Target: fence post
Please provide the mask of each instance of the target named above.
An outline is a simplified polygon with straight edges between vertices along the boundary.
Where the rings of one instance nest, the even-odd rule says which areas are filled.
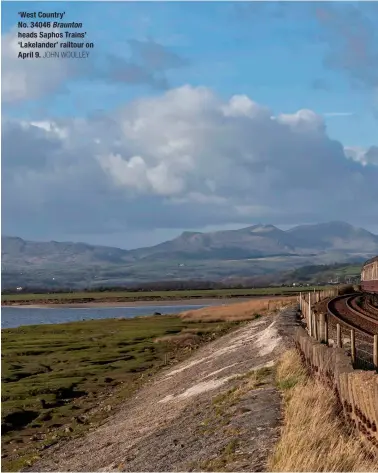
[[[374,335],[373,355],[373,362],[375,369],[377,369],[378,371],[378,335]]]
[[[299,296],[299,303],[300,311],[302,311],[302,294],[300,291]]]
[[[328,315],[326,312],[324,315],[324,336],[326,344],[328,345]]]
[[[311,309],[311,294],[309,291],[308,297],[309,295],[308,305],[309,323],[309,333],[311,337],[313,334],[312,314]]]
[[[351,329],[351,353],[352,363],[355,364],[356,356],[355,338],[355,333],[354,329]]]
[[[317,341],[318,339],[318,332],[317,319],[317,315],[314,311],[312,314],[313,315],[313,319],[314,331],[313,329],[314,335],[314,337]]]
[[[341,336],[341,329],[340,324],[337,324],[336,327],[336,333],[337,347],[340,348],[342,347]]]
[[[324,313],[321,313],[320,316],[320,343],[325,342],[325,317]]]

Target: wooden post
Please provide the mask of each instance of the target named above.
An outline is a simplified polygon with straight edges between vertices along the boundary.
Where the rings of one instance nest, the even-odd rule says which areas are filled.
[[[302,311],[302,294],[300,291],[299,298],[299,303],[300,311]]]
[[[341,329],[340,324],[337,324],[336,327],[336,333],[337,347],[340,348],[342,347],[341,334]]]
[[[351,353],[352,363],[355,364],[356,356],[355,338],[355,333],[354,329],[351,329]]]
[[[316,340],[317,338],[317,318],[315,312],[312,312],[313,329],[313,336]]]
[[[373,355],[373,363],[376,369],[378,370],[378,335],[374,335]]]
[[[324,314],[324,334],[325,342],[328,346],[328,314]]]

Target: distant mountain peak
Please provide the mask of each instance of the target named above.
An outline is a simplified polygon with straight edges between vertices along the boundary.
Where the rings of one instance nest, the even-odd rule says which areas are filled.
[[[249,231],[258,233],[257,232],[261,233],[266,232],[276,231],[276,230],[280,231],[278,228],[273,225],[269,224],[265,225],[263,224],[258,224],[248,228],[251,230]]]
[[[180,237],[191,237],[195,235],[199,235],[203,233],[201,232],[195,232],[189,231],[185,231],[181,233]]]

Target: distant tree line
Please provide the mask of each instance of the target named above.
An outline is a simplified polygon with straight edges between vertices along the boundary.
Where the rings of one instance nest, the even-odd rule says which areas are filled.
[[[333,272],[350,265],[346,264],[332,264],[328,265],[312,265],[306,266],[285,272],[280,272],[255,276],[235,277],[231,277],[220,280],[208,280],[200,279],[186,280],[180,279],[143,282],[126,282],[121,285],[104,284],[100,285],[89,284],[85,287],[77,285],[74,287],[63,284],[59,287],[43,282],[39,285],[24,284],[21,290],[17,290],[15,286],[11,287],[6,287],[2,290],[2,294],[32,293],[51,294],[85,292],[85,293],[104,292],[123,292],[127,291],[134,292],[163,291],[196,290],[239,289],[249,289],[267,287],[291,286],[294,284],[308,283],[322,285],[327,284],[329,279]]]

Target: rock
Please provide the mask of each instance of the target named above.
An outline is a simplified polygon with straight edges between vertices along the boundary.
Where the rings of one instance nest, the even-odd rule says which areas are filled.
[[[73,417],[72,420],[75,421],[80,424],[84,424],[86,421],[86,419],[84,417],[80,416],[76,417]]]

